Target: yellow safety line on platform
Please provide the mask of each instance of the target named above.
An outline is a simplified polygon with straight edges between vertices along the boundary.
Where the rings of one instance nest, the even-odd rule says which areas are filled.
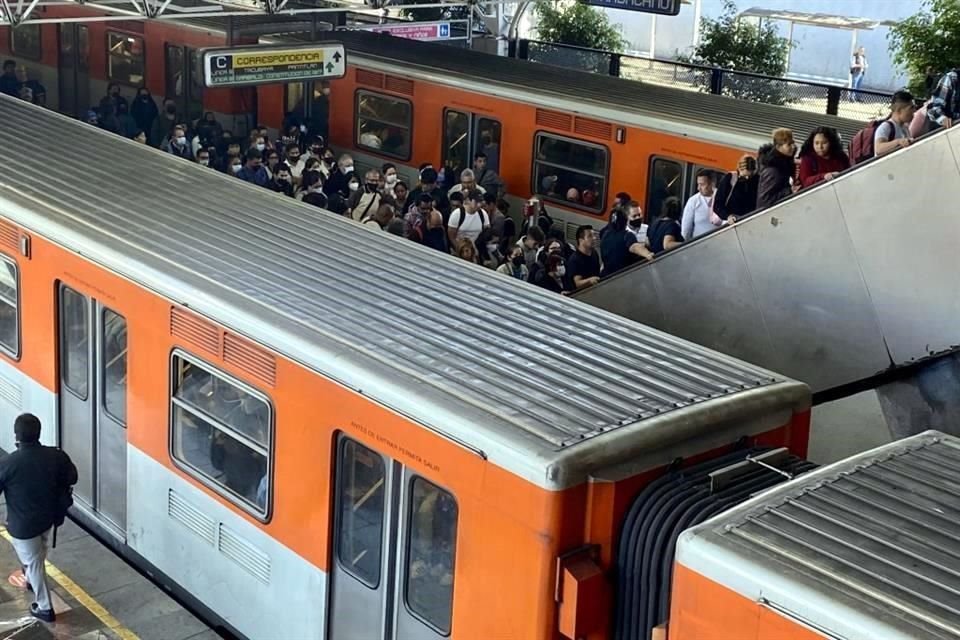
[[[140,640],[138,636],[124,626],[98,602],[70,578],[47,560],[45,564],[47,575],[56,582],[122,640]],[[5,528],[0,528],[0,534],[9,542],[12,538]]]

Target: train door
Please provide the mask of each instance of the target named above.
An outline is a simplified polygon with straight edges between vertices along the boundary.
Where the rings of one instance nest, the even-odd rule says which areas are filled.
[[[459,173],[464,169],[473,167],[473,160],[476,153],[483,152],[487,157],[487,169],[499,174],[500,149],[502,134],[502,127],[499,121],[485,116],[447,108],[444,112],[444,132],[442,156],[442,165],[449,172],[453,171],[452,185],[459,181]]]
[[[127,324],[124,317],[97,301],[64,285],[60,285],[58,310],[59,324],[59,354],[60,442],[78,468],[79,480],[75,488],[75,498],[120,538],[124,536],[126,521],[126,445]]]
[[[719,169],[697,165],[666,157],[654,156],[651,160],[647,189],[646,215],[647,221],[651,222],[660,216],[663,202],[668,198],[675,197],[679,199],[682,205],[697,191],[697,175],[701,169],[707,169],[715,178],[715,186],[724,173]]]
[[[451,631],[458,506],[450,493],[416,474],[396,461],[385,457],[353,440],[343,437],[338,441],[334,507],[335,528],[330,576],[329,640],[402,638],[412,640],[437,640],[449,636]]]
[[[180,45],[166,44],[165,49],[166,77],[165,82],[166,96],[176,102],[179,113],[184,114],[191,122],[202,117],[203,113],[203,80],[198,53],[196,49]]]
[[[60,112],[74,117],[83,118],[90,107],[89,48],[89,31],[86,25],[74,23],[59,24],[58,77],[58,90],[59,102],[58,107]]]

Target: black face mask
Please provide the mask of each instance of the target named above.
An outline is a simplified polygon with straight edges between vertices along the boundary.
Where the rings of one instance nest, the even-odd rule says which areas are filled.
[[[515,256],[512,258],[512,262],[515,267],[519,267],[523,265],[525,261],[523,256]]]
[[[166,112],[171,115],[176,113],[176,107],[172,105],[171,105],[167,107],[166,108]]]
[[[630,219],[628,222],[629,226],[633,228],[639,228],[641,227],[643,223],[642,218],[638,218],[636,219]]]
[[[366,183],[366,188],[369,192],[373,192],[377,190],[379,185],[376,183]]]

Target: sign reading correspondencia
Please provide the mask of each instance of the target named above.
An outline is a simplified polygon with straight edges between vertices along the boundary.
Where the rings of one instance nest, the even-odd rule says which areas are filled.
[[[345,76],[346,60],[344,46],[339,43],[315,43],[310,45],[281,47],[273,46],[257,46],[226,49],[209,49],[203,51],[203,65],[205,86],[211,88],[303,81],[314,79],[335,79]]]
[[[620,9],[632,11],[665,15],[675,16],[679,14],[682,0],[587,0],[587,4],[594,6],[615,9]]]

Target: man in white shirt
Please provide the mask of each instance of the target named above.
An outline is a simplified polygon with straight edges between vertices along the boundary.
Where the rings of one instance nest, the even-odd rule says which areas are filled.
[[[909,131],[909,126],[913,119],[916,109],[912,94],[906,91],[898,91],[893,96],[890,116],[877,127],[874,133],[874,157],[882,156],[907,146],[912,142]]]
[[[701,169],[697,174],[697,192],[689,198],[684,208],[681,224],[682,235],[685,241],[689,241],[714,229],[714,225],[710,221],[710,214],[712,210],[714,191],[714,182],[713,175],[709,170]]]
[[[627,224],[627,230],[636,237],[638,243],[645,246],[646,242],[648,225],[644,223],[642,210],[638,203],[634,202],[630,202],[626,208]]]
[[[479,190],[475,189],[465,193],[463,207],[452,212],[448,221],[447,229],[448,237],[451,246],[455,246],[458,238],[467,238],[475,243],[483,231],[490,228],[490,220],[481,207],[483,198]]]
[[[306,160],[302,155],[299,145],[296,142],[285,145],[284,151],[286,163],[290,169],[291,175],[295,184],[299,184],[301,180]]]
[[[478,190],[482,196],[487,191],[476,183],[476,176],[473,170],[469,169],[466,169],[461,172],[460,179],[460,183],[451,188],[448,192],[448,196],[454,193],[461,192],[465,194],[472,190]]]

